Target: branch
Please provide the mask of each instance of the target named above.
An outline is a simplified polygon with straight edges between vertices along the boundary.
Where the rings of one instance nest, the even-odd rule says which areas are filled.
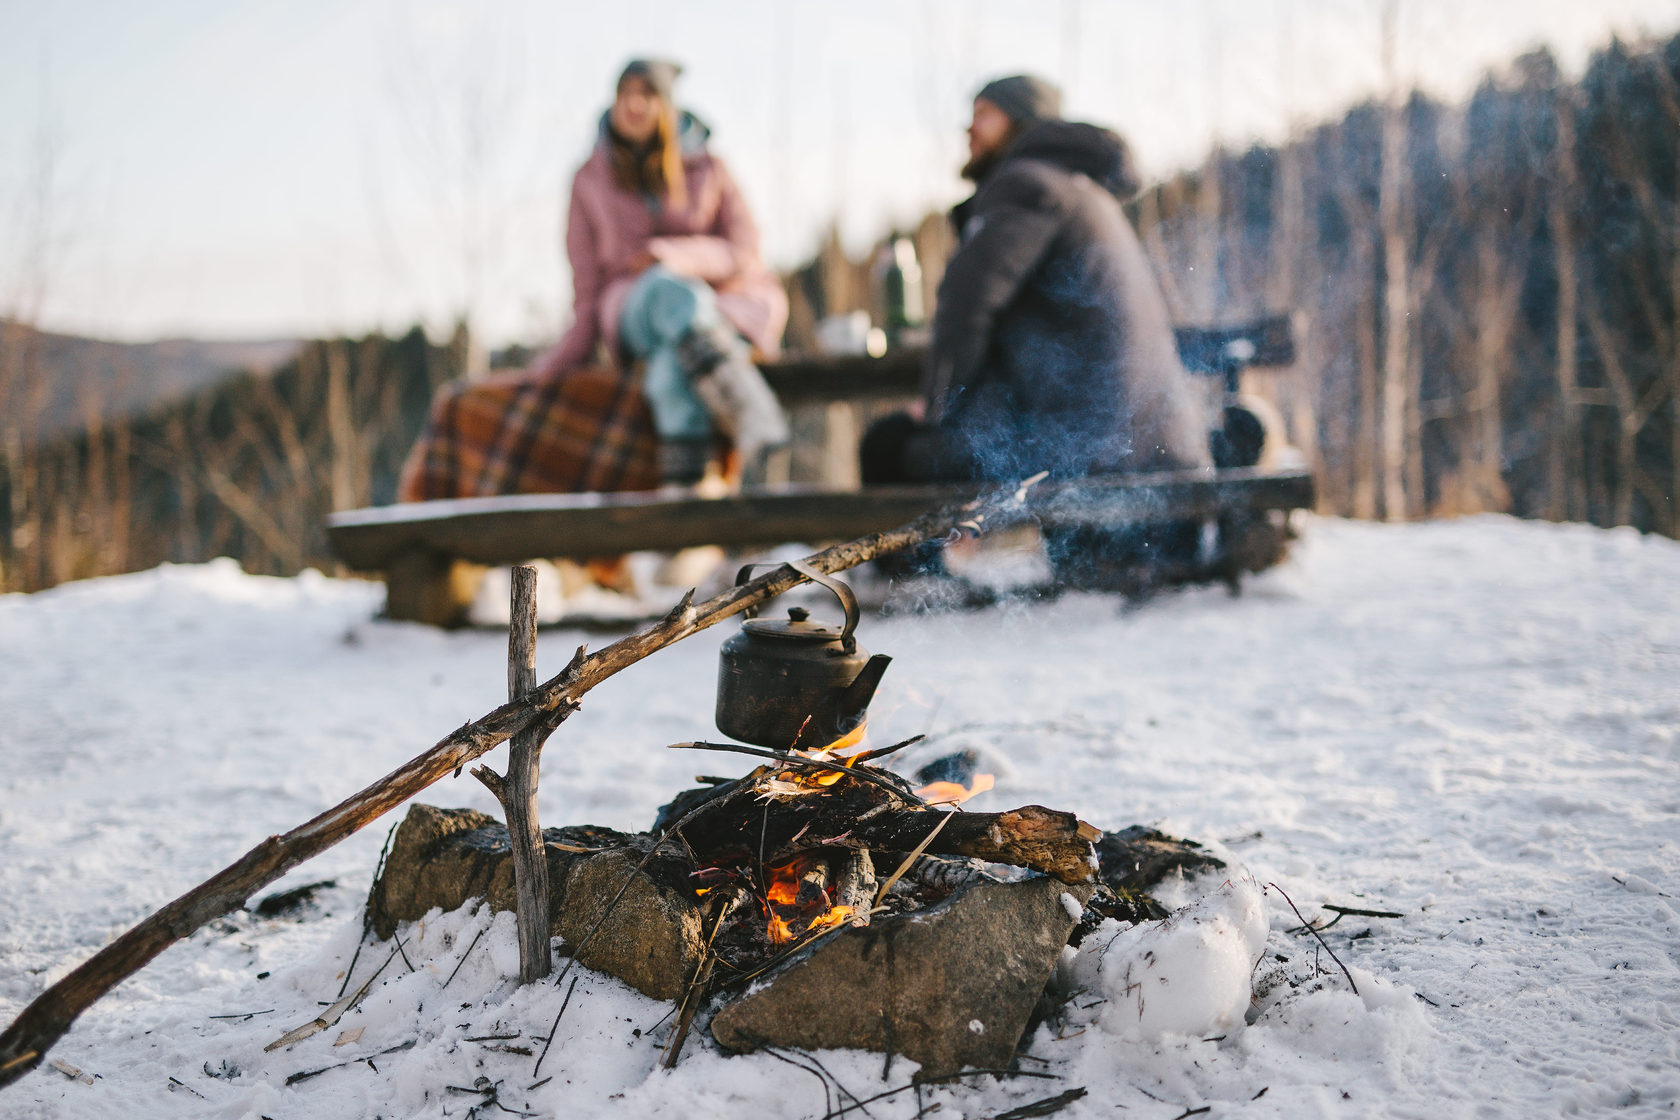
[[[0,1036],[0,1089],[14,1082],[35,1067],[87,1007],[169,947],[216,918],[242,907],[251,895],[520,732],[562,720],[588,690],[652,653],[787,591],[808,578],[785,564],[695,606],[690,592],[658,623],[589,655],[579,654],[555,677],[443,738],[435,745],[341,803],[282,835],[270,836],[226,868],[141,921],[39,995]],[[827,548],[806,558],[805,563],[826,575],[846,570],[873,558],[950,535],[963,525],[976,530],[1024,518],[1023,498],[1032,482],[931,512],[900,527]]]

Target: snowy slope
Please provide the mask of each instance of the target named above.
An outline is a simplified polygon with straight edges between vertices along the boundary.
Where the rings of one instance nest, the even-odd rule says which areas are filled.
[[[1052,1078],[975,1079],[920,1094],[944,1116],[986,1116],[1080,1086],[1088,1092],[1059,1116],[1383,1116],[1673,1115],[1680,1088],[1680,544],[1614,531],[1486,518],[1398,527],[1312,519],[1295,559],[1230,598],[1217,589],[1170,595],[1131,611],[1099,596],[965,613],[864,619],[864,644],[896,657],[872,713],[875,743],[929,731],[924,757],[963,745],[981,749],[999,780],[976,808],[1044,802],[1114,828],[1140,822],[1211,843],[1242,873],[1176,888],[1174,901],[1196,906],[1167,925],[1103,931],[1064,970],[1080,991],[1063,1022],[1041,1029],[1024,1067]],[[225,562],[104,579],[0,603],[0,1022],[114,934],[273,834],[299,824],[498,703],[505,689],[505,638],[370,621],[380,592],[364,582],[247,577]],[[360,931],[359,909],[385,833],[380,824],[299,869],[273,889],[335,878],[303,921],[236,916],[176,946],[86,1014],[51,1056],[95,1077],[91,1086],[45,1066],[0,1094],[0,1116],[255,1117],[467,1116],[485,1076],[505,1107],[542,1116],[819,1116],[848,1102],[905,1085],[912,1067],[863,1054],[727,1057],[695,1039],[674,1073],[655,1072],[667,1007],[585,972],[540,1074],[515,1049],[548,1032],[564,992],[507,984],[517,960],[510,918],[458,912],[417,925],[378,981],[364,1004],[331,1029],[273,1054],[261,1048],[336,998]],[[664,750],[665,743],[709,735],[714,663],[729,623],[650,659],[596,690],[547,748],[542,820],[643,829],[660,803],[721,760]],[[1400,919],[1345,918],[1324,936],[1359,988],[1298,925],[1283,892],[1310,918],[1326,903],[1403,913]],[[426,801],[494,810],[489,794],[466,777],[433,787]],[[538,670],[557,672],[583,636],[557,629],[542,634]],[[1135,1007],[1140,977],[1178,995],[1185,1015]],[[918,1114],[908,1090],[867,1106],[877,1120]],[[372,945],[356,965],[359,985],[391,951]],[[1241,971],[1253,954],[1254,1001],[1241,1016]],[[287,1086],[289,1075],[352,1062]]]

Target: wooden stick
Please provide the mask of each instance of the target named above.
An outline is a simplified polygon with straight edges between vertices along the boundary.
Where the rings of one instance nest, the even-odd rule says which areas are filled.
[[[879,906],[894,885],[922,854],[954,816],[954,813],[945,813],[928,833],[906,857],[897,868],[880,887],[869,910],[872,914],[874,906]]]
[[[85,1009],[170,946],[215,919],[243,906],[253,893],[377,819],[528,727],[551,729],[575,710],[582,696],[598,684],[653,653],[805,582],[807,577],[785,564],[696,606],[691,591],[659,622],[585,657],[582,649],[561,672],[525,695],[460,728],[397,769],[315,818],[281,835],[268,837],[226,868],[141,921],[40,994],[0,1035],[0,1089],[14,1082],[34,1068]],[[873,558],[967,530],[978,532],[990,522],[1006,524],[1025,515],[1025,499],[1037,477],[1018,486],[930,512],[895,529],[866,535],[807,556],[804,563],[826,574],[846,570]]]
[[[537,807],[539,763],[543,740],[538,729],[528,728],[515,734],[511,741],[504,806],[514,861],[521,983],[530,983],[548,976],[551,970],[549,903],[550,886]],[[514,567],[509,636],[509,700],[520,700],[538,684],[535,662],[537,615],[535,594],[537,575],[536,568],[522,565]]]
[[[839,760],[814,759],[768,748],[761,748],[729,743],[717,743],[705,741],[691,741],[681,743],[669,744],[667,749],[690,749],[740,754],[771,759],[780,765],[813,773],[838,772],[880,787],[896,797],[903,799],[907,794],[886,779],[861,768],[849,767]]]

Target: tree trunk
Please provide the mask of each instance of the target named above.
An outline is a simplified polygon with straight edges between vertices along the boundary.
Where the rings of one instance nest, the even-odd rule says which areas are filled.
[[[1408,414],[1412,406],[1410,342],[1411,285],[1408,270],[1409,258],[1408,231],[1403,198],[1407,142],[1406,125],[1394,67],[1396,2],[1390,0],[1383,9],[1383,52],[1388,91],[1382,129],[1379,219],[1383,248],[1383,281],[1384,295],[1382,379],[1381,466],[1384,519],[1391,521],[1404,520],[1408,515],[1406,486]]]
[[[1554,521],[1583,520],[1586,511],[1578,410],[1578,323],[1579,289],[1573,212],[1578,199],[1572,107],[1567,92],[1560,92],[1556,104],[1557,147],[1554,153],[1555,171],[1547,203],[1547,221],[1552,244],[1557,284],[1555,363],[1556,409],[1548,456],[1548,489],[1547,516]]]
[[[1361,231],[1355,234],[1359,239],[1359,250],[1354,253],[1355,282],[1359,285],[1356,312],[1356,343],[1359,365],[1359,391],[1357,429],[1352,440],[1354,481],[1352,507],[1353,517],[1373,520],[1377,515],[1378,469],[1378,401],[1379,387],[1376,333],[1377,317],[1374,292],[1370,291],[1373,245],[1368,235]]]

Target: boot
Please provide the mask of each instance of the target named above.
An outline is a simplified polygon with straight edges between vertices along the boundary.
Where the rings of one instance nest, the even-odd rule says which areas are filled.
[[[785,413],[757,367],[752,364],[745,342],[728,327],[721,326],[691,331],[678,346],[679,358],[692,379],[693,390],[704,402],[717,428],[733,439],[745,463],[756,464],[764,452],[789,441],[789,427]]]

